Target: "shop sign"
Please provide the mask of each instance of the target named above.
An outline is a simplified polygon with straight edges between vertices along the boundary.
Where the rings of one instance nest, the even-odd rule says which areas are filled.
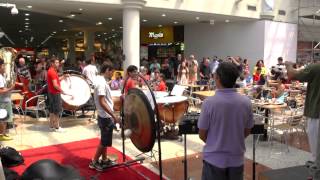
[[[156,39],[165,37],[163,36],[165,35],[161,32],[158,33],[154,32],[148,32],[149,36],[149,38]]]

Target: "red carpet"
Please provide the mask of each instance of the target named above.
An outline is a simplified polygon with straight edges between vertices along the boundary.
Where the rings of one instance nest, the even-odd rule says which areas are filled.
[[[91,139],[63,144],[55,145],[32,149],[21,151],[22,154],[25,159],[25,165],[21,165],[12,169],[16,171],[21,175],[27,167],[34,162],[43,159],[51,159],[65,165],[71,165],[80,172],[82,176],[86,177],[86,179],[90,179],[92,177],[103,180],[107,179],[116,180],[136,180],[145,179],[132,169],[125,167],[119,167],[110,169],[104,172],[98,172],[94,170],[89,169],[88,165],[94,154],[96,149],[97,144],[99,143],[99,139],[95,138]],[[153,172],[143,166],[139,164],[135,164],[130,167],[140,172],[145,176],[152,180],[159,179],[159,176]],[[108,148],[108,154],[115,154],[119,157],[118,162],[122,162],[122,153],[114,148]]]

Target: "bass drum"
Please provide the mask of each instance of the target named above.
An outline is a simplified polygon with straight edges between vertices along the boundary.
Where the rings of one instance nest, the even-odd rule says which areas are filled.
[[[61,88],[67,95],[61,94],[61,96],[63,103],[63,108],[66,110],[77,110],[83,105],[87,103],[91,96],[91,89],[89,84],[85,78],[81,75],[77,74],[64,74],[61,81],[60,82]]]

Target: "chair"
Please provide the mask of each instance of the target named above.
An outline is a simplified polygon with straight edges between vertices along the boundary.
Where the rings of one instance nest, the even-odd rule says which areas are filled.
[[[281,137],[283,137],[286,145],[287,147],[287,152],[289,152],[288,137],[289,134],[293,132],[294,129],[297,133],[299,129],[302,129],[304,131],[301,127],[301,123],[303,122],[304,117],[302,111],[300,110],[304,108],[303,107],[295,108],[294,109],[289,107],[290,111],[286,111],[284,112],[283,123],[274,125],[273,127],[275,132],[277,130],[281,132]]]
[[[36,95],[38,96],[34,96],[27,100],[25,104],[25,114],[24,119],[25,121],[27,112],[35,112],[36,116],[36,119],[39,120],[39,112],[41,112],[41,111],[45,113],[45,117],[47,118],[48,117],[47,112],[45,100],[45,96],[43,95]],[[35,100],[35,98],[37,102],[35,106],[28,106],[31,101]]]

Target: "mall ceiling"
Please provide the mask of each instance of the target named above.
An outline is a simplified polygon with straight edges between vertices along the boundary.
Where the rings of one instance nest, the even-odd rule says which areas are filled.
[[[86,30],[94,30],[104,38],[109,38],[116,34],[121,35],[122,15],[122,9],[121,5],[117,5],[81,2],[67,1],[62,2],[53,0],[1,0],[1,2],[15,3],[20,13],[16,15],[11,15],[9,8],[0,8],[0,27],[8,36],[14,44],[13,46],[5,37],[0,39],[0,43],[4,45],[18,47],[31,46],[35,47],[41,45],[49,36],[53,37],[47,41],[49,43],[58,39],[60,40],[72,36],[79,35],[79,32]],[[141,10],[141,26],[154,26],[179,25],[195,23],[210,23],[210,20],[214,20],[214,22],[224,22],[227,20],[231,22],[238,21],[249,20],[251,19],[231,16],[217,15],[193,12],[151,8],[146,8]]]

